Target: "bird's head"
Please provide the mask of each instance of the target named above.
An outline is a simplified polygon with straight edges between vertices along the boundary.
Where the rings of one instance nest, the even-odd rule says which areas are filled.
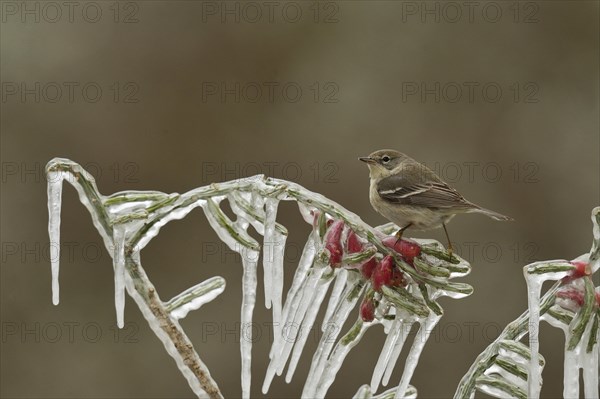
[[[388,177],[398,165],[407,158],[406,155],[397,151],[389,149],[382,150],[379,150],[372,153],[366,157],[359,157],[358,159],[366,163],[369,168],[371,178],[384,177]]]

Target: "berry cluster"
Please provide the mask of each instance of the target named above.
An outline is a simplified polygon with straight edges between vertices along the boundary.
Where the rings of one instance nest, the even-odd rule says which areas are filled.
[[[396,263],[393,256],[389,255],[384,256],[374,250],[373,245],[362,239],[341,220],[324,219],[322,214],[315,212],[313,226],[324,230],[324,247],[328,256],[328,264],[333,268],[344,267],[350,269],[358,269],[365,280],[369,281],[372,288],[364,297],[360,307],[360,314],[363,320],[369,322],[374,319],[377,302],[374,293],[381,293],[382,286],[395,287],[406,287],[409,282],[409,277],[405,275]],[[394,236],[389,236],[382,240],[383,245],[395,251],[400,258],[413,267],[414,258],[420,256],[421,248],[416,242],[404,239],[398,239]],[[355,255],[366,255],[363,257]],[[361,261],[355,262],[358,258]]]
[[[558,302],[559,305],[567,310],[576,311],[584,305],[585,297],[581,278],[589,278],[591,275],[591,271],[588,263],[577,261],[573,261],[572,263],[575,267],[571,273],[562,279],[562,287],[556,292],[556,297],[562,300]],[[596,306],[600,308],[600,292],[595,292]]]

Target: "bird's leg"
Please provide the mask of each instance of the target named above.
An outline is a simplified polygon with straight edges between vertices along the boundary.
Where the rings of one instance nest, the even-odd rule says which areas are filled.
[[[442,223],[443,228],[445,232],[446,237],[448,242],[448,254],[450,257],[451,258],[453,253],[453,249],[452,246],[447,229],[445,223]]]
[[[397,233],[395,235],[397,239],[395,245],[397,245],[399,241],[400,241],[405,230],[412,226],[413,223],[411,221],[410,223],[403,227],[399,229]]]

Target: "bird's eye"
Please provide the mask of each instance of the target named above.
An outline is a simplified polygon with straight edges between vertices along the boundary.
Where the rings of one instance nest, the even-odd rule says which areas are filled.
[[[383,163],[388,163],[390,161],[390,157],[388,156],[383,156],[381,159]]]

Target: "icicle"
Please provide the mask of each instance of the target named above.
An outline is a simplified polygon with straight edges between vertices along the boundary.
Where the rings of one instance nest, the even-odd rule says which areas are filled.
[[[252,326],[253,312],[256,300],[257,280],[257,267],[260,251],[238,245],[236,250],[241,255],[243,269],[242,286],[242,299],[240,329],[241,375],[242,399],[250,399],[251,377],[251,362],[253,337],[252,334]],[[247,233],[249,222],[244,218],[238,215],[235,225],[238,231],[242,231]]]
[[[309,269],[313,264],[317,248],[317,234],[312,230],[306,242],[297,267],[292,284],[287,294],[282,313],[281,324],[282,328],[290,324],[290,315],[292,320],[297,311],[297,302],[294,301],[300,288],[304,283],[309,273]],[[282,339],[274,340],[269,355],[272,360],[276,354],[278,356],[283,352],[283,347],[285,344]],[[302,297],[300,296],[298,300]]]
[[[306,279],[303,285],[297,292],[292,305],[284,328],[289,328],[289,335],[279,341],[278,347],[282,349],[280,353],[274,352],[272,359],[268,367],[262,389],[263,393],[267,393],[276,371],[281,374],[289,357],[293,345],[297,338],[298,333],[300,332],[298,327],[302,324],[306,312],[313,298],[317,284],[323,273],[327,268],[322,265],[315,264],[315,266],[312,270],[308,279]],[[292,309],[296,310],[295,314]]]
[[[315,320],[332,279],[328,277],[327,281],[321,280],[316,290],[310,307],[299,329],[299,336],[295,342],[293,347],[293,351],[292,355],[286,376],[286,382],[290,383],[292,379],[307,339],[314,325]],[[345,270],[336,269],[335,272],[339,279]]]
[[[401,333],[402,323],[397,317],[393,322],[391,329],[388,333],[384,345],[380,354],[374,370],[370,385],[371,391],[376,392],[378,388],[391,355],[395,344]]]
[[[265,305],[267,309],[271,308],[276,288],[273,280],[274,274],[273,268],[275,267],[275,249],[278,244],[275,240],[275,223],[278,204],[278,199],[268,198],[265,203],[265,225],[263,257],[264,278],[265,298]],[[272,312],[275,318],[275,308]]]
[[[126,227],[123,225],[115,225],[113,228],[114,254],[113,256],[114,272],[115,296],[115,302],[117,325],[120,329],[124,327],[125,286],[125,253]]]
[[[284,256],[286,237],[285,235],[276,230],[276,217],[279,200],[272,198],[267,198],[265,205],[265,227],[263,257],[264,277],[265,287],[266,303],[270,300],[273,310],[273,321],[274,343],[281,339],[282,293],[283,285]],[[270,272],[271,274],[270,278],[266,275]]]
[[[539,398],[541,383],[541,371],[539,363],[539,342],[538,337],[539,331],[540,309],[540,295],[543,281],[545,276],[534,275],[528,274],[527,265],[524,269],[524,273],[527,284],[528,292],[528,306],[530,314],[529,327],[529,344],[531,352],[528,379],[528,398],[533,399]],[[565,352],[565,363],[567,354]],[[566,376],[566,368],[565,373]]]
[[[242,282],[243,286],[242,293],[243,291],[241,318],[241,337],[240,348],[242,360],[241,370],[242,388],[242,397],[246,399],[250,397],[251,377],[251,360],[252,338],[252,321],[253,311],[256,300],[257,278],[257,266],[259,255],[258,251],[247,250],[242,253],[243,274],[243,278]],[[249,337],[245,332],[249,332]]]
[[[190,311],[198,309],[205,304],[210,302],[220,295],[224,291],[226,284],[225,280],[219,276],[215,276],[200,283],[192,287],[173,298],[165,304],[165,308],[170,312],[171,317],[178,319],[185,318]]]
[[[256,293],[256,269],[259,253],[259,245],[247,232],[248,222],[240,216],[234,224],[224,215],[216,203],[222,199],[213,198],[214,202],[209,200],[202,204],[207,220],[222,241],[227,244],[230,249],[241,254],[244,271],[243,282],[243,293],[241,317],[241,340],[240,345],[242,369],[241,373],[242,387],[242,394],[244,398],[249,398],[251,382],[251,352],[252,346],[251,325]],[[250,326],[250,337],[245,336],[245,329]],[[230,233],[230,229],[235,231],[235,237]]]
[[[590,269],[592,274],[595,274],[600,268],[600,207],[595,207],[592,211],[591,217],[593,224],[593,243],[592,248],[589,255]]]
[[[50,242],[51,269],[52,277],[52,301],[54,305],[59,305],[59,276],[60,254],[60,232],[62,196],[62,185],[64,177],[64,173],[59,171],[47,171],[47,180],[48,184],[47,188],[48,200],[49,222],[48,226]]]
[[[403,398],[412,377],[422,351],[435,325],[436,325],[442,316],[439,315],[432,314],[420,322],[421,326],[420,327],[406,360],[404,369],[400,383],[397,389],[395,398],[398,399]]]
[[[396,340],[386,366],[385,367],[385,371],[382,382],[384,386],[388,385],[390,379],[400,354],[414,322],[401,320],[399,328],[399,336]]]
[[[294,277],[292,284],[287,294],[282,313],[282,322],[285,326],[289,313],[290,313],[291,303],[298,290],[308,275],[308,271],[314,260],[318,243],[317,244],[316,237],[317,237],[316,232],[311,231],[303,249]]]
[[[348,333],[338,342],[322,373],[319,377],[319,381],[315,392],[314,397],[319,398],[324,397],[333,382],[347,355],[351,349],[359,343],[367,329],[374,324],[372,323],[365,323],[359,318],[358,320]]]
[[[372,397],[372,393],[369,385],[365,384],[359,388],[359,389],[352,399],[371,399]]]
[[[581,366],[583,371],[584,389],[584,398],[599,398],[599,377],[598,373],[599,367],[598,357],[599,353],[598,352],[597,345],[588,354],[583,347]]]
[[[348,276],[348,272],[346,269],[342,269],[338,274],[331,294],[327,308],[326,313],[323,320],[323,326],[327,325],[332,316],[333,312],[339,301],[340,296],[344,289]]]
[[[565,350],[564,361],[564,375],[563,398],[575,398],[579,397],[579,368],[577,365],[577,356],[573,351]]]
[[[584,396],[587,398],[598,398],[599,396],[599,355],[600,330],[598,327],[599,317],[597,314],[594,316],[595,320],[590,320],[587,327],[584,337],[580,343],[581,349],[581,358],[580,365],[583,370],[584,390]],[[598,290],[596,288],[594,297],[598,295]]]
[[[305,383],[302,395],[304,397],[314,397],[318,382],[335,341],[339,334],[341,329],[355,305],[364,287],[363,283],[360,280],[356,283],[348,281],[340,302],[333,314],[329,326],[334,328],[333,334],[327,332],[322,336],[316,351],[313,357],[308,377]]]
[[[304,280],[303,284],[298,290],[295,295],[290,306],[290,310],[287,316],[285,323],[284,328],[290,328],[289,335],[285,335],[285,343],[281,345],[282,350],[279,354],[279,358],[277,362],[277,369],[281,370],[287,361],[291,348],[300,332],[298,328],[304,320],[306,312],[315,296],[319,282],[326,269],[322,264],[315,263],[313,268],[310,270],[308,278]]]

